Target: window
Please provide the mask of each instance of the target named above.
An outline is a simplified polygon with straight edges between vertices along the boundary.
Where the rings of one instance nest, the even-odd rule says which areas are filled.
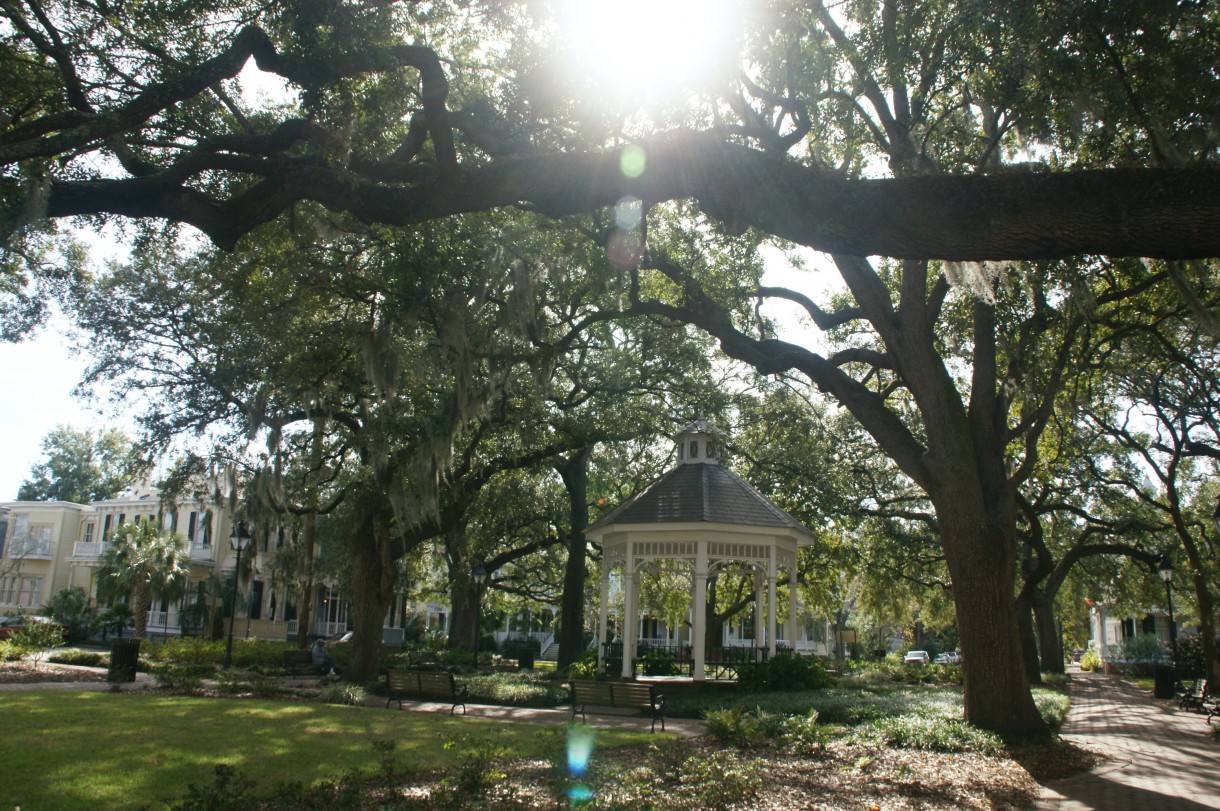
[[[197,540],[200,545],[206,547],[211,546],[212,536],[212,515],[210,511],[204,511],[200,518],[200,523],[196,535]]]
[[[16,577],[11,576],[0,578],[0,604],[9,605],[13,605],[13,597],[17,581]]]
[[[198,513],[192,510],[189,514],[187,534],[188,540],[194,544],[195,539],[195,535]]]
[[[83,541],[86,543],[92,543],[94,540],[94,534],[95,524],[92,522],[87,522],[84,527],[84,532]]]
[[[698,458],[698,441],[691,441],[689,444],[689,455],[691,459]]]
[[[42,578],[29,577],[25,577],[20,579],[20,588],[17,605],[24,607],[35,608],[41,606]]]
[[[264,585],[262,580],[254,580],[252,584],[250,605],[248,615],[250,619],[261,619]]]
[[[103,539],[109,537],[111,530],[112,518],[114,517],[108,514],[103,517]]]

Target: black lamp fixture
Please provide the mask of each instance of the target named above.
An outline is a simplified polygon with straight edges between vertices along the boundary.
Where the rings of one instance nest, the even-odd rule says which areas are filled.
[[[1171,583],[1173,575],[1173,567],[1170,555],[1167,551],[1161,556],[1158,568],[1158,572],[1165,585],[1167,603],[1170,625],[1169,629],[1173,664],[1175,671],[1177,662],[1176,627],[1171,592]]]
[[[475,584],[481,587],[486,582],[488,574],[487,570],[483,564],[477,564],[473,569],[472,573]]]
[[[235,610],[242,551],[249,545],[251,538],[243,521],[237,523],[229,537],[231,548],[236,551],[236,558],[234,568],[233,593],[230,604],[230,618],[225,656],[223,662],[223,668],[228,669],[232,662],[233,630],[235,618]]]

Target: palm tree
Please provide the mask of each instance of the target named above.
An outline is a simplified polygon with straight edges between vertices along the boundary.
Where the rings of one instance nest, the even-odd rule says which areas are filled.
[[[154,599],[178,599],[184,593],[188,574],[186,541],[181,536],[159,531],[152,521],[146,519],[122,524],[115,530],[100,559],[98,574],[100,596],[110,600],[130,600],[134,603],[135,635],[140,638],[145,637],[148,612]]]

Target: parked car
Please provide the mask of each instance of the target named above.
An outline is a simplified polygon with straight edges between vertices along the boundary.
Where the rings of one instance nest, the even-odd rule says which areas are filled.
[[[20,633],[28,624],[37,623],[56,624],[52,618],[40,616],[22,615],[17,615],[0,618],[0,640],[5,640],[16,634]]]
[[[932,660],[927,651],[921,650],[911,650],[906,653],[903,660],[906,663],[928,664]]]
[[[960,664],[961,660],[960,654],[953,652],[945,652],[937,655],[933,661],[938,664]]]

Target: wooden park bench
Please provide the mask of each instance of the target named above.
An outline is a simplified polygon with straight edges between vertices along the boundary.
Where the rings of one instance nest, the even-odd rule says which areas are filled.
[[[289,675],[321,675],[323,671],[322,665],[314,665],[311,651],[299,649],[286,649],[283,655],[283,669]]]
[[[658,720],[665,731],[664,706],[664,697],[657,693],[654,686],[633,682],[620,682],[571,680],[573,720],[579,715],[584,722],[587,707],[601,707],[632,710],[648,715],[651,719],[653,732]]]
[[[451,714],[456,711],[457,706],[461,706],[466,715],[466,706],[463,700],[466,695],[466,688],[457,684],[451,672],[392,669],[387,672],[388,690],[386,706],[387,710],[391,702],[397,700],[401,710],[403,698],[426,699],[437,699],[452,703]]]
[[[1217,697],[1206,679],[1199,679],[1182,695],[1179,701],[1179,708],[1185,710],[1196,710],[1200,712],[1207,712],[1207,704],[1216,702]]]

